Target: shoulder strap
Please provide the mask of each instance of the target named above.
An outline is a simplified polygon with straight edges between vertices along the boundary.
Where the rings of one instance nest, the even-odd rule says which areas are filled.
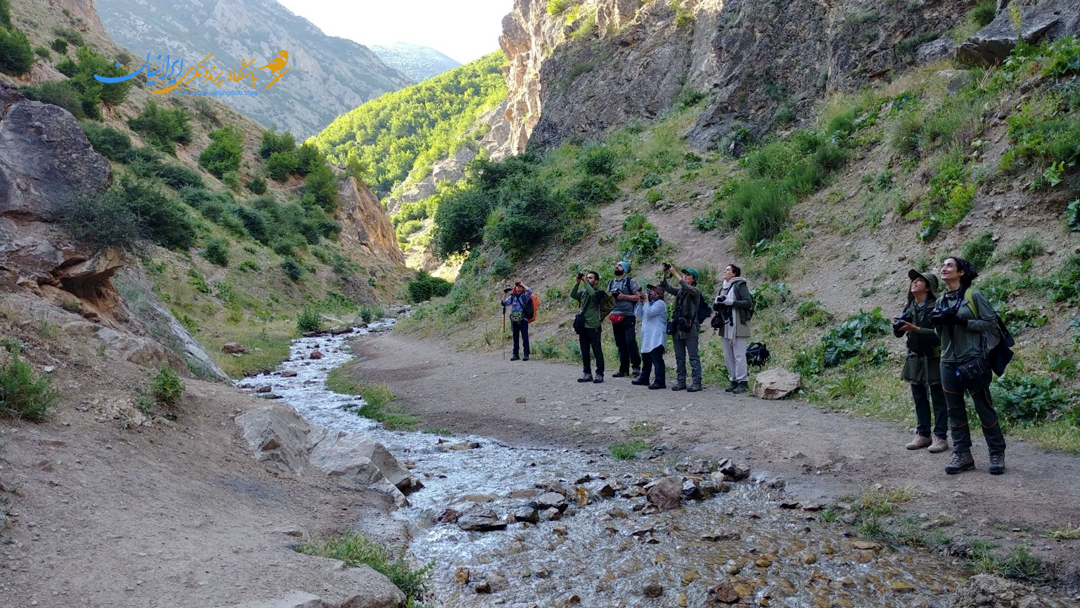
[[[969,308],[977,320],[979,318],[979,314],[978,309],[973,296],[975,290],[971,289],[967,289],[965,293],[965,299],[967,303]]]

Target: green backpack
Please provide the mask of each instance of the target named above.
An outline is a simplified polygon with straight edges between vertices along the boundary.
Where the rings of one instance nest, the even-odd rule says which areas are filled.
[[[616,306],[617,302],[613,295],[609,292],[603,292],[597,291],[598,302],[599,306],[599,319],[601,323],[607,318],[610,313]]]

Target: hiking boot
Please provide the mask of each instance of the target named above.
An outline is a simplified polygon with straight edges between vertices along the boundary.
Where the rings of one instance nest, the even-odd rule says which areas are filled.
[[[932,439],[932,443],[928,449],[928,452],[933,453],[939,453],[947,451],[949,447],[948,439],[935,436]]]
[[[732,391],[733,394],[741,394],[749,391],[748,383],[747,381],[743,381],[738,383],[738,384]]]
[[[1003,451],[998,453],[989,453],[989,466],[988,470],[991,475],[999,475],[1005,473],[1004,456]]]
[[[735,381],[731,381],[729,385],[729,386],[724,389],[725,392],[733,392],[736,387],[737,387],[739,383]]]
[[[529,361],[529,356],[526,355],[526,356],[521,359],[524,361]]]
[[[593,382],[593,377],[591,373],[584,373],[577,381],[581,383],[588,382]]]
[[[630,374],[625,373],[621,371],[618,371],[611,376],[614,378],[619,378],[626,377]]]
[[[653,390],[664,389],[666,388],[666,384],[661,384],[653,383],[648,386],[649,389]]]
[[[636,385],[647,385],[649,380],[645,379],[641,379],[640,375],[632,380],[631,379],[631,384]]]
[[[912,440],[905,445],[906,449],[911,450],[916,450],[925,448],[932,445],[932,441],[930,437],[926,437],[916,434]]]
[[[702,386],[700,382],[695,382],[686,388],[687,392],[698,392],[702,390]]]
[[[945,472],[950,475],[960,473],[967,470],[971,470],[975,469],[975,464],[972,456],[969,451],[965,453],[954,453],[952,459],[949,464],[945,466]]]
[[[640,376],[641,372],[641,368],[632,368],[632,375],[636,377]]]
[[[517,355],[513,355],[510,359],[510,361],[516,361],[520,360],[520,357]]]
[[[602,372],[596,372],[594,380],[593,378],[593,383],[603,383],[604,381],[604,376]]]
[[[674,385],[672,386],[672,390],[675,391],[679,391],[686,390],[687,386],[685,382],[686,381],[679,381]]]

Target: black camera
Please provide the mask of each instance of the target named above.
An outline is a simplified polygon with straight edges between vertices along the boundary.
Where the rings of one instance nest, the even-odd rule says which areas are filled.
[[[908,311],[904,311],[894,320],[893,327],[894,331],[901,331],[905,323],[913,323],[913,317]]]
[[[666,270],[670,270],[671,266],[671,264],[666,262],[663,262],[662,265],[663,269]]]
[[[947,318],[951,316],[955,316],[955,312],[950,309],[934,309],[930,315],[930,321],[931,325],[939,327],[944,326],[948,324]]]
[[[584,277],[584,273],[580,272],[578,272],[577,275],[577,280],[581,281]]]

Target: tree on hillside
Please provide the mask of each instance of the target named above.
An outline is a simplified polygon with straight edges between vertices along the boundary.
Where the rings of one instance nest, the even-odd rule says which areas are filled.
[[[213,142],[199,155],[199,162],[206,170],[220,179],[228,172],[239,170],[241,159],[243,137],[241,132],[235,127],[230,125],[214,131],[209,134]]]

